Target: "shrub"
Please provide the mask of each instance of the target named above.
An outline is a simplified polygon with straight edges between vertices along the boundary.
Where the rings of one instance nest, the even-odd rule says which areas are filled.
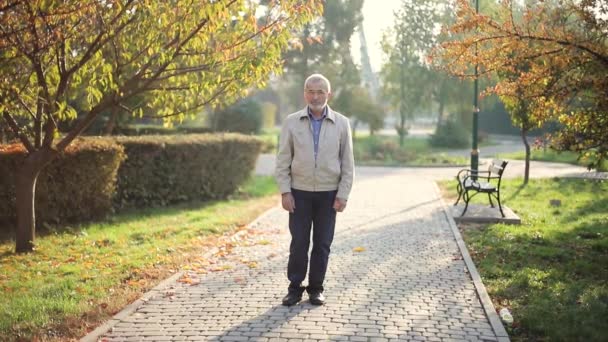
[[[160,206],[183,201],[223,198],[235,191],[249,176],[254,167],[262,146],[261,140],[254,137],[237,134],[203,134],[199,135],[128,137],[116,137],[117,141],[124,146],[127,158],[120,168],[118,174],[118,191],[115,201],[116,208],[129,207]]]
[[[261,131],[263,120],[262,108],[258,103],[250,99],[246,99],[234,105],[214,114],[215,120],[215,130],[222,132],[231,132],[247,134],[257,134]]]
[[[469,138],[469,133],[463,125],[459,121],[451,119],[446,121],[437,127],[436,132],[431,136],[430,143],[431,146],[436,147],[463,148],[468,146],[470,141]]]
[[[124,152],[123,147],[110,140],[99,138],[79,138],[74,141],[62,154],[43,169],[38,177],[37,181],[35,201],[36,205],[36,224],[66,222],[81,222],[101,218],[112,213],[112,197],[115,192],[117,171],[120,164],[124,159]],[[15,209],[15,202],[14,173],[19,163],[25,158],[26,153],[21,143],[0,147],[0,223],[12,225],[16,222]]]
[[[36,224],[83,222],[102,218],[117,209],[128,207],[160,206],[183,201],[225,198],[236,190],[250,176],[262,146],[262,141],[255,137],[236,134],[192,134],[188,135],[168,136],[116,137],[79,138],[59,157],[45,168],[38,177],[36,197]],[[0,146],[0,223],[11,227],[15,222],[15,193],[13,176],[18,164],[26,155],[21,144]]]

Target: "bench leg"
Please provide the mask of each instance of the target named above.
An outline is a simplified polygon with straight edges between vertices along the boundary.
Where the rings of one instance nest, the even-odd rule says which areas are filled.
[[[460,216],[464,216],[468,208],[468,206],[470,198],[467,191],[463,191],[463,201],[465,202],[465,206]]]
[[[454,206],[456,206],[459,202],[462,196],[463,190],[461,186],[460,185],[460,181],[457,186],[458,198],[456,202],[455,201]]]
[[[459,191],[457,201],[452,205],[456,206],[458,204],[462,196],[462,192],[460,192]]]
[[[505,217],[505,215],[502,209],[502,208],[500,200],[500,195],[498,191],[497,193],[497,199],[499,207],[500,212],[503,218]]]
[[[493,202],[492,199],[491,193],[488,193],[488,196],[491,207],[493,208],[495,207]]]

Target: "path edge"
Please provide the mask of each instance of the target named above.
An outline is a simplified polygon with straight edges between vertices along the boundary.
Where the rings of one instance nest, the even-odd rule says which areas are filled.
[[[92,331],[88,333],[79,340],[81,342],[98,342],[102,336],[110,331],[117,324],[125,318],[135,312],[144,304],[154,296],[162,292],[175,283],[184,273],[183,271],[179,271],[171,276],[163,280],[157,285],[144,294],[138,299],[127,305],[120,311],[114,315],[108,320]],[[253,226],[270,214],[279,207],[279,204],[277,203],[250,222],[247,226]],[[203,254],[203,258],[209,258],[219,250],[215,247]]]
[[[464,242],[464,241],[453,218],[450,214],[450,211],[442,197],[438,184],[434,181],[434,189],[438,199],[440,202],[442,210],[448,222],[469,273],[476,289],[477,294],[487,317],[494,332],[497,337],[499,342],[509,342],[510,340],[508,334],[505,329],[488,294],[480,276]]]

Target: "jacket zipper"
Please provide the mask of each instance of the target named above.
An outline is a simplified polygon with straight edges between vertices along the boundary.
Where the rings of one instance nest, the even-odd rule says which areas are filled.
[[[313,173],[313,191],[316,191],[317,186],[316,183],[317,160],[317,153],[315,152],[314,131],[312,120],[311,118],[308,118],[309,122],[309,127],[311,135],[313,151],[314,166]]]

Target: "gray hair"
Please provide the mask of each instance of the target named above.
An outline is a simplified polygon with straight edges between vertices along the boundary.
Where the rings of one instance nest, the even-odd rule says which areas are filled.
[[[330,82],[326,77],[321,74],[312,74],[305,80],[304,85],[305,90],[310,83],[314,83],[323,82],[327,87],[327,91],[331,93],[331,86]]]

